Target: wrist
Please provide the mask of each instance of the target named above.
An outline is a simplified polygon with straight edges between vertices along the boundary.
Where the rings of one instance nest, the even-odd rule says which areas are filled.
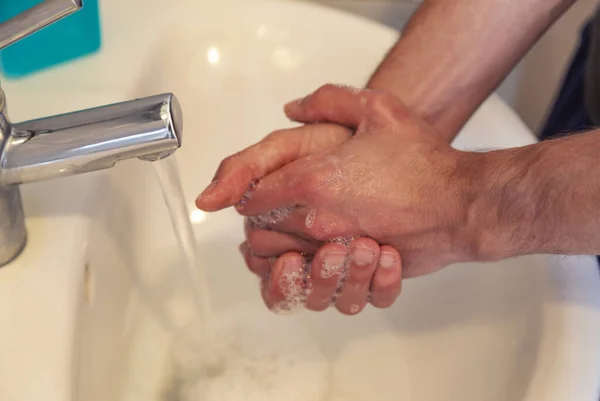
[[[476,261],[493,261],[524,254],[535,253],[541,248],[539,234],[545,230],[537,226],[544,220],[540,220],[539,201],[544,185],[537,173],[541,150],[535,146],[480,153],[470,152],[462,152],[458,169],[462,187],[464,211],[464,248],[467,249],[469,260]]]
[[[449,143],[453,141],[468,119],[475,110],[456,102],[457,94],[450,91],[450,95],[444,94],[443,85],[438,83],[427,85],[422,80],[417,87],[411,85],[412,81],[398,78],[398,71],[390,71],[390,67],[383,67],[367,84],[364,88],[392,94],[402,101],[407,108],[420,118],[432,126],[438,134]],[[448,107],[450,102],[453,107]]]

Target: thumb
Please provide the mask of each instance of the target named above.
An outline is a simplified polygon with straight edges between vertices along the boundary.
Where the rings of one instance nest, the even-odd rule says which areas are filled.
[[[316,125],[309,125],[273,132],[258,143],[249,147],[242,151],[226,158],[221,163],[212,181],[196,200],[196,205],[199,209],[210,212],[223,209],[239,203],[255,181],[291,162],[302,157],[331,148],[339,144],[351,136],[351,132],[345,128],[330,124],[320,124]]]

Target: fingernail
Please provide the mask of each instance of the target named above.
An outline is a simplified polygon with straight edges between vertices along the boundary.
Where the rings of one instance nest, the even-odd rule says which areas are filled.
[[[375,256],[374,252],[367,248],[362,248],[361,247],[353,249],[353,260],[356,264],[360,266],[364,266],[373,263]]]
[[[284,260],[283,267],[283,273],[297,273],[302,269],[302,265],[303,263],[300,257],[289,257]]]
[[[346,252],[338,251],[331,251],[324,254],[323,258],[323,262],[322,266],[321,273],[322,278],[328,278],[332,276],[340,273],[343,269],[345,265],[346,261]]]
[[[297,257],[287,257],[283,263],[283,270],[279,280],[279,286],[283,295],[289,299],[301,295],[303,290],[302,281],[303,283],[303,262],[301,258]]]
[[[384,268],[390,268],[395,265],[395,261],[396,259],[394,254],[387,252],[382,252],[380,255],[379,261],[379,265]]]
[[[199,196],[198,199],[204,198],[210,196],[210,195],[215,189],[219,181],[215,180],[209,184]]]

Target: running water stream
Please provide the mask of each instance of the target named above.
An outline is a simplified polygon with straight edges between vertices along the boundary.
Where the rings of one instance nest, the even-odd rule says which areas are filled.
[[[185,199],[175,157],[168,157],[152,163],[154,167],[171,220],[182,257],[182,263],[175,266],[180,277],[178,281],[177,298],[182,301],[171,306],[173,310],[168,313],[169,325],[177,331],[177,335],[184,338],[185,343],[182,351],[188,354],[186,359],[205,368],[215,368],[219,363],[219,357],[215,345],[215,322],[207,277],[203,267],[199,262],[197,251],[197,244]]]
[[[207,276],[203,266],[199,261],[197,243],[190,219],[175,157],[169,157],[153,163],[182,256],[181,263],[174,264],[169,274],[177,278],[175,288],[163,296],[160,291],[150,294],[155,314],[174,336],[175,376],[169,386],[168,399],[184,401],[236,401],[242,399],[249,401],[364,401],[372,398],[372,383],[376,383],[385,396],[379,396],[378,401],[405,399],[398,391],[397,382],[405,377],[405,365],[400,357],[401,341],[391,333],[384,332],[373,338],[364,338],[346,345],[336,359],[330,360],[325,356],[315,335],[299,320],[292,317],[283,318],[251,303],[241,303],[231,307],[216,316],[213,310]],[[285,218],[287,213],[278,212],[257,217],[256,224],[267,218]],[[389,355],[391,350],[393,355],[385,366],[386,375],[377,367]],[[381,375],[390,386],[386,392],[381,384]],[[337,241],[348,245],[352,238],[341,238]],[[288,301],[295,305],[297,295]]]
[[[299,323],[276,316],[262,308],[255,308],[245,304],[234,307],[216,317],[212,305],[207,276],[197,254],[197,243],[189,216],[175,157],[169,157],[153,163],[183,258],[181,263],[175,264],[169,274],[176,276],[176,287],[164,297],[159,291],[151,295],[154,311],[179,341],[175,342],[175,376],[172,385],[173,399],[187,401],[232,401],[242,399],[253,401],[319,401],[327,391],[329,365],[314,339]]]

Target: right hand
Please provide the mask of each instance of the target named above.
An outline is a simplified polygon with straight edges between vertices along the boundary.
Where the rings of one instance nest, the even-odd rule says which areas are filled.
[[[478,173],[480,155],[455,150],[432,127],[406,108],[400,100],[388,94],[326,85],[302,100],[288,104],[285,111],[291,120],[308,124],[321,121],[349,127],[356,131],[352,137],[331,148],[289,163],[264,177],[238,211],[245,216],[265,223],[264,228],[287,233],[312,242],[327,242],[340,237],[357,236],[372,238],[380,244],[390,244],[402,254],[404,277],[415,277],[434,272],[451,263],[472,260],[477,250],[476,233],[470,223],[469,204],[477,188],[473,184],[474,173]],[[284,218],[273,218],[284,211]]]

